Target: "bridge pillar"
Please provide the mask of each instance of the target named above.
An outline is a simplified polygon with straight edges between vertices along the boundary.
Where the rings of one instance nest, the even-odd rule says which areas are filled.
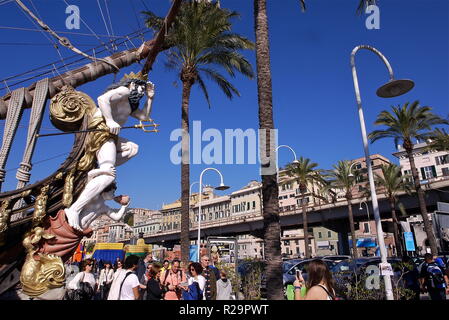
[[[338,254],[345,255],[350,255],[349,241],[349,237],[348,235],[350,231],[349,225],[349,221],[345,220],[333,220],[331,221],[326,221],[323,225],[324,227],[329,229],[337,233],[338,233]]]

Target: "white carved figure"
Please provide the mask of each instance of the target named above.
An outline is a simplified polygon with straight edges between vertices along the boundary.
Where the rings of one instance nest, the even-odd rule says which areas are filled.
[[[110,86],[102,96],[98,97],[98,109],[93,117],[103,117],[112,134],[118,135],[122,126],[124,125],[130,116],[142,121],[148,121],[152,106],[155,91],[153,83],[144,81],[142,77],[132,74],[130,77]],[[116,174],[116,166],[121,165],[136,155],[138,151],[138,145],[122,137],[118,137],[117,142],[112,138],[105,142],[97,152],[96,156],[98,167],[88,172],[88,182],[79,197],[70,207],[65,209],[66,214],[69,224],[74,228],[81,231],[82,230],[80,214],[84,207],[96,197],[101,194],[103,190],[115,180]],[[143,95],[147,97],[146,103],[142,109],[139,109],[139,103]]]
[[[80,227],[84,230],[88,228],[91,224],[91,223],[102,215],[106,215],[115,221],[120,221],[123,217],[130,203],[130,197],[126,195],[121,195],[114,198],[114,193],[117,188],[115,182],[113,182],[103,190],[101,194],[93,198],[82,210],[80,214]],[[117,211],[111,208],[104,203],[109,200],[113,200],[120,204],[121,208]],[[103,178],[105,176],[99,176],[99,178]]]

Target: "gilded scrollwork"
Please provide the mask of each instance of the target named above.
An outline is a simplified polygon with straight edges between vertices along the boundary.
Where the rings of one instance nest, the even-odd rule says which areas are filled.
[[[90,119],[88,129],[96,129],[100,131],[89,132],[85,144],[84,155],[79,161],[77,169],[81,171],[87,171],[93,168],[95,162],[96,156],[96,152],[100,149],[102,145],[110,139],[117,139],[117,136],[112,135],[109,131],[109,129],[106,124],[103,117],[96,117]]]
[[[23,245],[25,248],[27,253],[26,260],[22,268],[20,279],[23,292],[29,296],[34,297],[41,295],[51,289],[63,287],[65,278],[65,269],[61,257],[51,254],[47,254],[37,253],[38,249],[38,243],[42,240],[48,240],[54,238],[54,235],[46,233],[42,227],[35,227],[32,231],[27,233],[23,241]]]
[[[50,186],[46,185],[41,188],[40,194],[37,197],[35,203],[33,217],[33,225],[35,226],[40,224],[43,220],[46,214],[46,208],[48,197],[48,193]]]
[[[1,205],[0,208],[0,245],[4,244],[5,235],[8,228],[8,222],[11,210],[9,209],[8,209],[10,204],[10,200],[4,200]]]
[[[74,90],[75,89],[69,86],[64,86],[60,92],[51,99],[50,110],[50,119],[55,127],[63,131],[74,131],[79,129],[85,115],[93,115],[93,113],[96,109],[96,104],[88,95],[82,92]]]
[[[76,171],[76,167],[75,167],[70,170],[70,171],[66,177],[65,180],[63,195],[63,205],[66,207],[70,207],[73,201],[73,193],[74,179],[74,175]]]

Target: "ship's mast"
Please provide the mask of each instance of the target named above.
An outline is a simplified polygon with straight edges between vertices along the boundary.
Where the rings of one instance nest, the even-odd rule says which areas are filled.
[[[149,72],[158,54],[162,49],[167,29],[173,22],[178,12],[183,0],[174,0],[172,5],[165,19],[163,26],[154,39],[144,42],[137,50],[136,48],[120,52],[104,58],[103,59],[111,63],[120,69],[131,65],[146,58],[147,59],[141,72],[145,74]],[[116,69],[109,64],[101,61],[95,61],[73,70],[64,73],[59,76],[50,78],[49,85],[50,86],[49,93],[51,98],[59,91],[61,87],[67,84],[75,88],[79,86],[93,81],[103,76],[116,72]],[[32,104],[36,83],[34,83],[25,89],[25,95],[24,108],[30,108]],[[5,119],[11,94],[8,94],[0,98],[0,119]]]

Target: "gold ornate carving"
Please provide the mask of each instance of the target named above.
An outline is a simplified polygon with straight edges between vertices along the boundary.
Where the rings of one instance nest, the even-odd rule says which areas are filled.
[[[20,196],[22,198],[26,197],[30,195],[32,191],[32,189],[28,189],[30,190],[23,191]]]
[[[23,292],[29,296],[36,297],[46,292],[50,289],[58,288],[64,286],[65,276],[65,269],[61,257],[51,254],[45,254],[37,253],[37,244],[43,239],[51,239],[56,236],[45,233],[43,228],[39,227],[35,227],[32,231],[27,233],[23,241],[23,245],[27,252],[26,260],[22,268],[20,279],[22,286]]]
[[[63,196],[63,204],[67,209],[72,204],[73,198],[74,175],[76,171],[76,167],[75,167],[70,170],[70,171],[65,180]]]
[[[133,72],[128,73],[130,74],[125,74],[124,77],[124,79],[133,79],[147,81],[148,79],[148,74],[143,74],[140,72],[137,73],[137,74]]]
[[[9,217],[11,210],[9,209],[8,208],[10,204],[10,200],[4,200],[1,205],[0,210],[0,245],[4,244],[6,232],[8,228],[8,223]]]
[[[51,99],[50,110],[50,119],[55,127],[65,132],[70,131],[75,131],[79,129],[87,111],[92,116],[96,109],[96,103],[86,94],[82,92],[74,90],[71,86],[64,86],[60,92]]]
[[[81,171],[87,171],[93,168],[96,156],[96,152],[100,149],[103,144],[110,139],[117,139],[117,136],[110,133],[108,127],[105,122],[103,117],[95,117],[90,120],[89,124],[88,129],[98,129],[102,131],[97,131],[89,132],[85,144],[85,148],[83,157],[80,160],[78,164],[77,169]]]
[[[40,224],[43,220],[46,214],[46,209],[47,201],[48,197],[49,185],[44,185],[41,189],[40,193],[36,199],[34,208],[33,219],[33,225],[35,226]]]
[[[56,180],[59,180],[63,178],[64,174],[63,172],[59,172],[55,177]]]

